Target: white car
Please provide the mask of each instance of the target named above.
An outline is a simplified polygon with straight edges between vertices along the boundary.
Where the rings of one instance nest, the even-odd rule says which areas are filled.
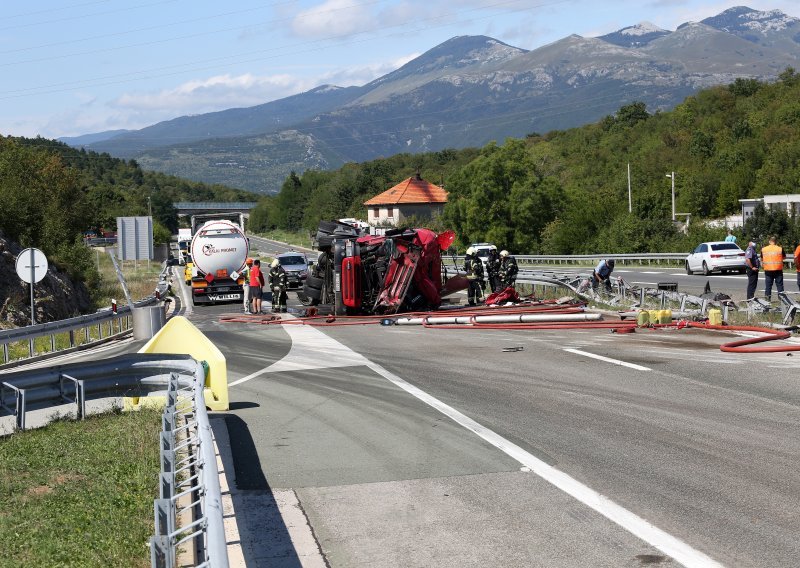
[[[719,241],[720,242],[708,242],[699,244],[687,257],[685,261],[686,274],[691,274],[700,270],[705,276],[715,272],[725,273],[729,271],[742,273],[746,272],[745,253],[736,243]]]
[[[488,268],[487,263],[489,256],[491,250],[497,251],[497,247],[493,243],[482,242],[480,243],[474,243],[469,246],[475,249],[477,255],[481,260],[484,266],[484,273],[488,278]]]

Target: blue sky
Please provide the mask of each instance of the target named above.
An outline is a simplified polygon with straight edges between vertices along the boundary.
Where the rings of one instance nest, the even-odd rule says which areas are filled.
[[[487,35],[519,48],[533,49],[572,34],[595,37],[645,20],[670,31],[686,21],[698,21],[740,4],[759,10],[778,9],[800,18],[798,0],[703,1],[691,0],[614,1],[582,0],[266,0],[237,0],[230,2],[196,0],[31,0],[24,2],[5,2],[0,25],[0,135],[62,137],[122,128],[135,129],[175,117],[259,104],[311,89],[321,84],[360,85],[387,73],[450,38],[459,35]]]

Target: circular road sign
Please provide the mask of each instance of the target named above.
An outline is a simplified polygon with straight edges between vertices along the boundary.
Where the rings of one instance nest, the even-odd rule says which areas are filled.
[[[44,254],[41,250],[34,248],[26,248],[17,255],[16,266],[17,273],[22,280],[28,284],[39,282],[44,278],[48,269],[48,262]],[[31,280],[33,275],[33,283]]]

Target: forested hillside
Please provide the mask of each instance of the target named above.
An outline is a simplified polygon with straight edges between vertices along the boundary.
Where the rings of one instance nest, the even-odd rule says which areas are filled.
[[[22,245],[41,248],[49,259],[88,283],[95,277],[93,258],[81,241],[83,230],[96,229],[115,230],[117,216],[147,215],[149,199],[158,232],[162,235],[177,231],[177,214],[171,203],[178,201],[253,201],[254,195],[222,186],[191,182],[159,173],[144,172],[135,162],[112,158],[108,155],[74,149],[59,142],[43,139],[24,139],[7,137],[0,140],[0,231],[9,239]]]
[[[320,218],[365,217],[363,201],[419,170],[423,178],[446,187],[450,198],[442,217],[433,224],[455,229],[461,244],[487,239],[513,251],[570,254],[608,252],[685,251],[699,240],[724,235],[723,229],[706,230],[700,221],[740,212],[739,199],[800,192],[800,76],[790,68],[771,84],[740,78],[730,85],[704,90],[667,112],[650,114],[643,103],[626,104],[614,115],[587,126],[490,144],[479,150],[447,151],[416,155],[404,155],[358,164],[349,164],[334,172],[307,171],[301,176],[289,175],[278,196],[263,200],[254,219],[261,228],[312,229]],[[688,236],[683,234],[672,224],[671,181],[666,175],[675,172],[677,212],[691,214]],[[794,220],[788,220],[781,238],[795,242],[800,235]],[[627,164],[631,164],[632,212],[628,211]]]

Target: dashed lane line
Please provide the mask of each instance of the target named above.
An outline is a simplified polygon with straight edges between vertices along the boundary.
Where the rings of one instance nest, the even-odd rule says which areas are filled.
[[[623,366],[637,370],[644,371],[650,371],[650,368],[635,364],[619,360],[606,357],[588,352],[575,349],[568,348],[563,351],[599,360],[613,364]]]

